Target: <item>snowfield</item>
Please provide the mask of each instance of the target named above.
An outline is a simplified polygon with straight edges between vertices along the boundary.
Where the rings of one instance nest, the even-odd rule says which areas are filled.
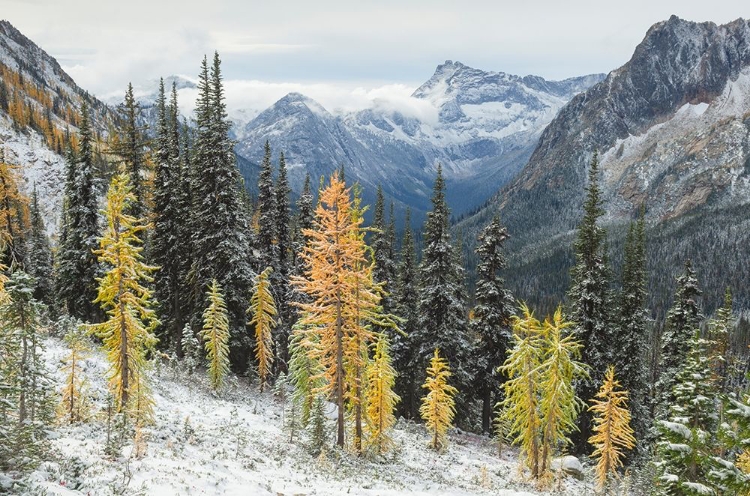
[[[498,456],[497,445],[485,437],[453,431],[447,452],[439,454],[427,448],[428,435],[421,425],[400,420],[394,433],[396,449],[381,460],[364,459],[332,449],[317,457],[311,455],[306,446],[305,433],[290,444],[288,433],[282,429],[283,405],[271,392],[259,393],[256,385],[249,385],[247,379],[232,377],[222,393],[216,396],[210,392],[207,381],[200,372],[193,375],[167,365],[154,372],[152,382],[155,400],[156,424],[145,431],[147,446],[145,457],[137,458],[129,440],[116,459],[109,459],[104,452],[106,437],[106,415],[102,415],[106,394],[105,374],[107,366],[101,353],[95,351],[85,364],[85,372],[98,414],[91,423],[56,427],[52,433],[50,458],[26,478],[20,493],[60,495],[85,494],[201,495],[206,494],[241,495],[452,495],[521,495],[542,494],[520,479],[516,462],[517,451],[505,448],[502,456]],[[46,355],[50,368],[62,382],[61,365],[67,351],[61,339],[49,338]],[[550,494],[594,494],[590,485],[560,475]]]

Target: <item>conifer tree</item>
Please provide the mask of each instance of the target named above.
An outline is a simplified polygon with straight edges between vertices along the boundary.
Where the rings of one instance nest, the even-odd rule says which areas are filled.
[[[260,380],[260,391],[263,392],[264,387],[267,383],[273,361],[273,349],[274,341],[272,335],[272,330],[277,324],[276,318],[278,313],[270,285],[270,278],[273,268],[268,266],[263,272],[259,274],[253,289],[250,304],[248,311],[252,316],[249,324],[253,326],[256,344],[255,349],[255,355],[258,366],[258,373]]]
[[[598,220],[604,213],[599,182],[598,154],[595,152],[590,165],[584,205],[584,216],[579,226],[575,245],[576,263],[571,272],[571,286],[568,292],[571,319],[577,324],[574,331],[578,338],[583,343],[582,361],[591,368],[591,378],[579,384],[579,395],[586,402],[593,398],[602,380],[606,367],[612,362],[613,340],[609,314],[610,310],[608,269],[606,259],[606,234],[603,228],[598,225]],[[587,441],[591,433],[591,420],[588,414],[582,414],[579,419],[580,434],[576,443],[579,451],[584,451],[588,448]]]
[[[575,420],[581,405],[573,384],[587,376],[585,365],[576,361],[582,345],[571,335],[563,335],[563,330],[573,324],[563,320],[562,311],[558,308],[553,318],[540,323],[526,305],[521,304],[521,317],[513,316],[514,345],[501,369],[509,379],[504,384],[505,398],[500,405],[504,408],[497,423],[506,423],[513,443],[520,445],[522,458],[533,479],[539,479],[547,475],[552,457],[557,449],[569,443],[568,434],[575,429]]]
[[[114,153],[120,157],[124,165],[124,171],[128,173],[129,178],[135,199],[130,207],[132,215],[137,218],[143,217],[146,213],[144,179],[145,167],[145,148],[146,144],[145,129],[138,122],[142,120],[140,104],[135,100],[132,84],[128,83],[124,100],[119,109],[123,117],[123,124],[122,131],[112,148]],[[160,89],[163,90],[163,81]]]
[[[391,364],[388,341],[384,334],[380,334],[373,353],[373,358],[367,369],[367,394],[367,445],[377,456],[392,449],[393,443],[390,432],[395,422],[394,409],[400,398],[393,390],[396,374]]]
[[[445,360],[439,355],[439,350],[436,348],[427,371],[425,382],[422,387],[428,390],[428,394],[422,398],[422,404],[420,408],[420,413],[431,436],[430,447],[435,450],[442,451],[447,447],[447,430],[451,426],[455,413],[455,405],[454,396],[458,393],[457,389],[447,383],[448,378],[452,375],[449,367]]]
[[[185,324],[184,306],[186,262],[190,260],[189,253],[184,247],[184,242],[189,239],[187,227],[189,223],[188,219],[189,199],[185,198],[185,187],[179,147],[179,129],[176,90],[173,85],[171,103],[167,104],[163,80],[161,80],[157,102],[156,150],[155,157],[156,166],[154,182],[153,207],[154,227],[150,242],[150,259],[159,267],[154,288],[156,298],[159,303],[158,310],[161,324],[157,330],[157,335],[163,348],[171,347],[179,351],[180,334]]]
[[[275,266],[279,269],[274,282],[279,314],[279,324],[277,328],[275,341],[277,346],[278,366],[279,370],[287,370],[289,358],[288,345],[291,327],[292,323],[296,320],[296,312],[291,304],[292,296],[292,290],[289,277],[293,272],[294,251],[291,232],[290,217],[290,196],[291,190],[288,182],[286,165],[283,151],[280,155],[278,176],[275,188],[276,210],[275,219],[278,259]]]
[[[619,313],[620,313],[615,340],[618,352],[613,354],[612,359],[623,387],[628,393],[629,408],[636,439],[644,440],[651,424],[648,400],[649,390],[646,359],[648,338],[647,331],[648,314],[645,307],[647,295],[644,210],[642,208],[638,221],[630,224],[625,244],[622,274],[622,290],[620,294]]]
[[[394,300],[395,312],[403,319],[400,327],[404,334],[394,333],[392,339],[392,352],[397,373],[395,390],[401,399],[400,406],[400,414],[408,418],[418,418],[417,379],[418,375],[413,365],[416,363],[415,336],[418,326],[418,310],[419,294],[418,271],[414,241],[411,228],[411,211],[407,209],[403,237],[401,245],[401,259],[399,264],[397,285],[394,292]]]
[[[25,252],[23,242],[24,221],[26,205],[26,200],[18,189],[18,171],[16,167],[6,162],[3,150],[0,148],[0,233],[2,233],[4,253],[2,253],[4,264],[12,267],[18,265],[24,268]]]
[[[377,192],[372,228],[372,234],[371,245],[373,252],[374,264],[373,276],[375,281],[384,285],[385,293],[381,301],[385,313],[392,311],[392,300],[391,295],[393,291],[396,277],[395,276],[396,271],[392,254],[392,244],[389,238],[388,227],[386,224],[385,211],[385,201],[382,188],[379,184]]]
[[[44,349],[40,335],[39,320],[41,305],[33,298],[34,282],[32,277],[19,269],[12,273],[5,286],[7,297],[0,309],[0,439],[0,470],[18,470],[28,468],[40,460],[44,449],[47,432],[54,417],[54,409],[52,379],[46,369],[42,355]]]
[[[558,307],[552,319],[547,318],[543,325],[544,353],[538,385],[540,393],[540,418],[542,427],[540,471],[543,475],[549,468],[552,457],[558,448],[562,448],[571,443],[567,436],[576,429],[575,422],[584,404],[577,396],[574,384],[589,377],[589,375],[585,365],[578,361],[581,355],[582,345],[573,334],[562,335],[566,329],[574,324],[564,321],[561,307]]]
[[[65,376],[62,393],[61,401],[58,407],[59,417],[66,422],[71,424],[83,421],[87,418],[88,402],[86,396],[87,382],[83,370],[83,363],[90,355],[90,347],[85,333],[81,327],[75,326],[64,338],[70,351],[66,359],[63,369]]]
[[[734,323],[734,317],[732,311],[732,294],[731,290],[728,286],[725,291],[723,306],[717,310],[716,317],[710,320],[708,324],[708,336],[712,344],[710,355],[715,380],[722,393],[727,393],[729,376],[727,368],[727,364],[730,359],[729,339],[731,334]]]
[[[297,202],[297,210],[295,240],[295,255],[298,259],[303,249],[307,244],[309,237],[304,234],[305,230],[312,229],[315,215],[313,200],[313,196],[309,174],[307,174],[305,180],[301,194]],[[297,260],[295,264],[299,266],[301,261]]]
[[[63,234],[59,250],[56,282],[58,298],[66,307],[69,314],[84,321],[92,321],[99,318],[100,313],[93,302],[97,297],[96,278],[99,273],[99,266],[94,251],[97,247],[97,240],[99,236],[97,198],[94,179],[93,135],[89,120],[89,110],[85,100],[81,106],[80,139],[78,153],[68,155],[69,165],[65,188],[66,192],[63,216]]]
[[[223,289],[229,324],[231,354],[233,365],[241,370],[247,365],[252,343],[245,326],[247,301],[254,274],[251,267],[252,262],[247,233],[249,228],[240,190],[242,180],[236,164],[232,141],[228,137],[230,126],[227,116],[219,56],[216,52],[210,72],[204,58],[198,86],[199,96],[196,106],[196,124],[194,144],[191,159],[191,177],[190,192],[192,200],[191,223],[192,264],[188,278],[192,287],[194,316],[206,306],[203,290],[215,278]]]
[[[152,415],[152,400],[149,395],[146,374],[147,354],[157,343],[152,331],[158,323],[152,305],[152,291],[143,284],[154,281],[150,274],[156,269],[143,263],[141,240],[138,235],[150,227],[144,220],[129,214],[130,206],[136,199],[132,191],[127,174],[118,174],[113,178],[107,194],[107,205],[104,212],[107,223],[100,241],[100,249],[94,251],[101,263],[110,268],[99,280],[99,289],[95,303],[100,304],[107,314],[107,321],[91,326],[91,332],[101,338],[110,365],[109,376],[109,388],[114,398],[117,412],[133,416],[136,424],[146,423]]]
[[[509,238],[507,231],[500,223],[499,217],[495,216],[491,223],[480,234],[476,251],[479,258],[475,296],[476,302],[471,328],[477,339],[473,352],[474,374],[474,382],[483,405],[482,412],[482,430],[490,433],[492,412],[502,381],[497,371],[497,366],[503,363],[511,346],[512,339],[511,318],[514,313],[512,293],[505,287],[504,281],[499,272],[507,266],[502,250],[504,242]]]
[[[677,278],[677,287],[673,306],[667,314],[664,333],[661,342],[661,357],[659,366],[660,372],[657,387],[659,405],[657,415],[663,415],[668,413],[668,409],[674,398],[673,393],[677,373],[681,370],[690,349],[690,341],[702,318],[698,302],[698,298],[701,294],[690,260],[685,262],[685,272]]]
[[[316,347],[319,336],[313,330],[305,328],[296,323],[290,338],[290,346],[289,379],[294,388],[292,401],[299,409],[300,422],[302,426],[307,426],[317,391],[323,384],[321,378],[322,370],[317,360],[311,357],[309,351]]]
[[[197,368],[199,366],[204,363],[201,346],[190,324],[186,324],[182,332],[181,345],[183,358],[184,358],[188,374],[193,374]]]
[[[628,409],[628,392],[620,389],[620,382],[614,378],[614,366],[609,366],[605,375],[605,379],[595,398],[591,400],[592,405],[588,408],[594,415],[594,433],[589,439],[589,443],[595,448],[591,456],[597,460],[596,471],[597,483],[599,490],[604,490],[612,476],[618,477],[617,469],[623,466],[624,451],[634,449],[636,442],[633,430],[630,426],[631,415]]]
[[[258,195],[257,210],[259,217],[259,228],[257,236],[258,246],[260,253],[260,267],[266,267],[271,266],[275,267],[278,261],[277,230],[276,222],[277,210],[276,194],[273,181],[271,154],[270,144],[267,140],[264,147],[264,156],[261,165],[261,169],[258,181]]]
[[[432,201],[433,210],[427,214],[423,236],[424,247],[419,272],[420,294],[418,317],[418,325],[414,334],[414,341],[416,348],[417,370],[423,370],[423,363],[427,361],[436,347],[442,350],[451,366],[455,384],[459,391],[457,402],[460,411],[465,404],[470,382],[469,364],[470,354],[470,343],[466,330],[465,296],[462,267],[457,263],[450,237],[449,222],[449,212],[445,197],[445,184],[440,165],[437,172]]]
[[[53,285],[53,258],[49,240],[46,234],[45,227],[39,205],[36,187],[33,188],[30,215],[31,227],[27,259],[27,271],[36,281],[34,296],[36,300],[48,305],[53,303],[54,290]]]
[[[319,391],[335,398],[338,408],[337,431],[337,445],[344,447],[344,426],[345,401],[353,407],[361,407],[361,388],[357,387],[363,373],[362,352],[373,338],[368,324],[382,324],[378,289],[372,282],[372,268],[367,259],[361,226],[362,217],[351,204],[350,192],[335,175],[329,185],[321,194],[313,229],[302,232],[311,238],[302,255],[306,265],[305,277],[295,277],[292,283],[310,299],[296,304],[303,312],[298,324],[304,327],[309,326],[318,338],[305,340],[309,357],[321,365],[324,382]]]
[[[229,349],[228,345],[229,337],[227,309],[224,300],[221,287],[214,278],[207,292],[208,305],[203,314],[203,321],[202,336],[207,354],[208,368],[208,373],[212,388],[215,392],[220,390],[229,371]]]
[[[659,483],[658,490],[663,494],[721,494],[726,490],[725,481],[716,477],[719,473],[718,468],[726,468],[730,462],[722,459],[715,454],[718,421],[716,397],[716,386],[712,380],[710,361],[707,355],[708,342],[699,336],[697,328],[687,343],[688,350],[681,368],[675,376],[669,415],[667,419],[658,421],[660,435],[657,444],[656,466],[659,473]]]

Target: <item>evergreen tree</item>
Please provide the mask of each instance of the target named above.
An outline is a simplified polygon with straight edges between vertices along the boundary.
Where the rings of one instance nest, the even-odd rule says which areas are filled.
[[[732,311],[732,294],[731,290],[728,286],[725,291],[724,302],[723,306],[717,310],[716,317],[710,320],[708,324],[708,336],[713,346],[710,351],[710,356],[712,363],[712,368],[716,382],[722,393],[728,393],[729,383],[729,376],[727,364],[731,360],[730,356],[729,341],[730,336],[733,332],[734,322],[734,317]]]
[[[385,202],[382,187],[378,186],[372,226],[372,235],[371,244],[375,266],[374,267],[373,275],[376,282],[383,284],[385,289],[385,293],[381,301],[383,308],[386,313],[392,311],[392,300],[391,295],[395,285],[396,277],[395,275],[396,271],[392,253],[392,243],[389,237],[388,226],[386,225],[385,210]]]
[[[272,330],[277,324],[277,309],[270,286],[270,277],[273,269],[269,267],[258,275],[257,280],[253,288],[250,304],[248,312],[253,316],[248,324],[255,327],[255,355],[258,366],[258,373],[260,380],[260,391],[263,392],[264,387],[267,383],[273,361],[273,355],[274,341],[272,337]]]
[[[193,374],[198,367],[204,363],[203,355],[199,341],[194,333],[190,324],[186,324],[182,331],[181,344],[182,354],[184,359],[188,374]]]
[[[196,125],[194,147],[191,159],[192,171],[190,189],[192,200],[192,229],[191,238],[193,251],[192,264],[188,277],[194,299],[193,311],[206,307],[203,290],[214,278],[223,287],[229,321],[230,346],[233,365],[240,369],[246,368],[251,347],[251,341],[245,327],[246,317],[245,313],[249,291],[254,274],[251,268],[251,257],[247,235],[248,225],[240,191],[241,180],[235,159],[232,142],[228,136],[230,124],[227,119],[219,57],[216,52],[210,74],[204,57],[199,83],[199,96],[196,108]]]
[[[212,388],[216,392],[221,388],[229,371],[229,336],[227,311],[223,296],[221,287],[214,278],[208,290],[207,297],[209,304],[203,314],[203,327],[201,332],[207,354],[208,368],[208,373]]]
[[[304,247],[310,239],[304,233],[305,230],[312,229],[315,215],[313,200],[313,196],[309,174],[307,174],[305,180],[303,188],[297,203],[297,212],[295,238],[295,255],[298,259]],[[296,264],[299,265],[299,260]]]
[[[173,85],[172,101],[167,104],[163,81],[161,79],[157,101],[156,151],[155,155],[156,169],[154,184],[153,208],[154,228],[150,242],[150,259],[159,267],[155,283],[155,296],[159,303],[158,310],[161,324],[157,330],[157,335],[163,348],[171,347],[179,352],[180,334],[185,324],[184,283],[186,259],[189,260],[189,250],[184,249],[184,241],[189,238],[187,230],[189,203],[184,194],[185,180],[180,162],[179,129],[176,89]]]
[[[497,401],[502,380],[496,368],[503,363],[511,346],[512,338],[511,319],[514,313],[512,293],[505,287],[504,281],[498,272],[506,268],[506,261],[502,251],[504,242],[509,238],[507,231],[500,223],[499,217],[495,216],[493,220],[480,234],[476,251],[479,258],[475,296],[474,318],[471,323],[471,329],[477,340],[473,350],[474,382],[483,405],[482,412],[482,428],[484,432],[490,432],[493,406]]]
[[[273,181],[270,143],[266,141],[264,149],[264,155],[258,182],[258,196],[257,209],[259,222],[257,238],[260,255],[260,267],[276,266],[279,259],[278,248],[276,244],[277,234],[277,228],[276,224],[277,210],[276,194]]]
[[[423,237],[424,250],[419,270],[420,294],[418,317],[418,324],[414,337],[418,370],[422,370],[422,364],[428,360],[435,348],[442,349],[451,365],[456,386],[459,390],[458,407],[463,413],[467,406],[470,380],[469,364],[470,354],[470,343],[466,330],[465,294],[462,267],[457,263],[450,237],[449,222],[449,212],[445,197],[445,185],[442,174],[442,169],[439,165],[432,200],[433,210],[427,214]]]
[[[97,248],[97,241],[99,233],[97,199],[94,180],[93,135],[89,120],[89,111],[85,100],[81,109],[80,140],[78,153],[68,155],[69,167],[65,185],[66,197],[64,201],[63,224],[63,235],[59,250],[57,274],[57,290],[58,298],[66,307],[70,315],[85,321],[94,321],[100,317],[100,313],[93,302],[96,298],[96,278],[99,272],[99,266],[94,252]]]
[[[44,350],[40,334],[39,317],[42,305],[32,298],[35,285],[32,277],[20,270],[15,270],[6,283],[7,297],[0,309],[0,438],[0,471],[28,469],[41,459],[49,427],[54,417],[53,386],[51,377],[46,369],[42,355]]]
[[[634,449],[636,442],[633,430],[630,426],[631,416],[627,405],[629,392],[620,390],[620,382],[614,378],[614,366],[609,366],[605,375],[605,380],[595,398],[591,400],[592,404],[589,409],[594,415],[594,434],[589,439],[589,443],[595,448],[591,456],[597,460],[596,471],[598,490],[604,490],[612,476],[618,477],[617,469],[623,466],[622,459],[624,455],[623,451]]]
[[[46,234],[44,223],[39,206],[36,187],[33,188],[30,215],[31,219],[31,229],[29,240],[27,269],[29,274],[35,279],[36,283],[34,294],[36,300],[48,305],[52,305],[54,296],[53,279],[53,258],[49,240]]]
[[[674,398],[673,393],[677,373],[681,370],[690,349],[690,340],[703,318],[697,300],[701,293],[690,260],[685,262],[685,272],[677,278],[677,287],[673,306],[667,314],[664,333],[661,342],[660,374],[657,384],[658,399],[659,403],[657,414],[662,415],[668,413],[668,409]]]
[[[707,355],[708,342],[700,337],[697,328],[686,344],[688,349],[681,367],[674,376],[672,394],[673,402],[670,406],[670,412],[666,420],[660,420],[658,424],[660,435],[657,444],[657,469],[659,473],[659,492],[667,494],[724,494],[726,481],[717,478],[718,473],[717,469],[726,468],[730,462],[723,460],[715,454],[718,419],[717,409],[716,386],[712,379],[710,361]]]
[[[398,279],[394,294],[395,313],[400,316],[403,320],[400,326],[404,334],[397,333],[392,336],[392,351],[395,368],[397,372],[395,390],[401,399],[400,406],[400,414],[408,418],[418,418],[417,378],[421,372],[416,371],[414,367],[416,361],[416,342],[415,338],[419,323],[418,305],[420,297],[418,279],[418,271],[414,241],[410,225],[410,210],[406,210],[405,225],[401,247],[401,258],[398,270]]]
[[[296,312],[291,304],[292,296],[292,289],[289,283],[293,269],[294,251],[291,233],[290,216],[290,196],[291,190],[288,183],[286,165],[283,152],[281,151],[279,161],[279,171],[275,188],[276,210],[275,219],[278,259],[275,266],[279,269],[274,281],[276,298],[279,314],[279,323],[277,327],[275,341],[277,345],[278,367],[282,371],[287,369],[289,358],[288,345],[291,327],[292,323],[296,320]]]
[[[367,399],[367,439],[368,448],[378,455],[385,453],[392,448],[393,442],[390,432],[395,423],[395,406],[400,398],[393,391],[396,373],[391,364],[388,341],[384,334],[380,334],[373,353],[373,358],[367,369],[367,385],[366,389]]]
[[[599,178],[598,154],[595,152],[590,165],[586,199],[584,203],[584,216],[579,226],[575,245],[576,263],[571,272],[571,286],[568,293],[571,319],[576,323],[575,333],[583,344],[582,361],[591,368],[591,377],[579,385],[579,396],[586,402],[595,396],[607,366],[612,363],[613,341],[609,315],[610,311],[608,269],[606,261],[606,234],[603,228],[598,225],[599,218],[604,214],[601,192],[598,182]],[[587,440],[591,434],[591,417],[586,413],[580,416],[578,424],[580,432],[576,444],[579,452],[588,449]]]
[[[133,214],[137,219],[146,215],[144,177],[146,167],[145,154],[146,139],[145,134],[145,128],[139,124],[142,119],[140,104],[135,100],[132,84],[128,83],[124,101],[120,106],[123,119],[122,131],[112,147],[114,153],[120,157],[124,165],[124,170],[128,173],[132,187],[135,200],[130,207]],[[160,89],[163,90],[163,81]]]
[[[152,331],[158,323],[152,305],[152,291],[142,284],[154,281],[150,274],[154,269],[143,262],[141,240],[138,235],[149,227],[144,221],[129,214],[131,204],[136,201],[126,174],[119,174],[114,177],[109,188],[105,213],[107,224],[100,241],[100,248],[94,252],[108,269],[104,276],[98,279],[99,288],[96,300],[107,313],[107,320],[91,327],[91,332],[101,338],[110,364],[109,381],[110,391],[115,399],[116,411],[133,417],[136,424],[148,423],[153,415],[153,401],[150,397],[146,376],[147,354],[157,343]]]
[[[642,208],[638,221],[630,224],[625,244],[619,309],[620,313],[615,342],[618,351],[612,355],[612,361],[623,387],[628,393],[629,408],[636,440],[644,440],[651,424],[650,411],[648,402],[649,390],[646,361],[648,337],[647,332],[648,317],[646,307],[647,292],[644,212]],[[646,447],[641,445],[641,452]]]
[[[455,407],[454,396],[458,393],[457,389],[446,382],[452,374],[448,364],[439,354],[439,350],[436,348],[427,370],[426,379],[422,387],[428,390],[428,394],[422,398],[422,404],[420,408],[420,414],[431,437],[430,446],[433,450],[442,451],[447,447],[447,430],[451,426],[455,413]]]

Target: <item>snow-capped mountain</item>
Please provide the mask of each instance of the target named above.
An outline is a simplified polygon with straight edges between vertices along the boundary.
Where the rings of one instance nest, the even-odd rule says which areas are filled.
[[[599,151],[607,224],[614,226],[631,218],[643,203],[652,231],[653,260],[659,260],[654,277],[658,292],[668,296],[673,273],[679,271],[685,259],[694,257],[700,278],[718,289],[709,296],[717,304],[726,285],[736,290],[736,299],[746,305],[750,302],[747,250],[737,249],[750,243],[750,36],[750,21],[739,19],[726,25],[690,22],[673,17],[651,27],[629,61],[582,94],[574,97],[545,129],[527,165],[488,207],[462,225],[471,232],[497,209],[514,236],[511,245],[523,255],[523,263],[529,267],[541,265],[563,267],[555,246],[568,245],[558,237],[567,235],[579,223],[589,163],[595,150]],[[527,274],[523,284],[534,294],[562,291],[539,279],[535,284]],[[612,227],[611,243],[619,243],[617,228]],[[545,263],[531,255],[534,247]],[[708,273],[720,265],[724,267],[719,273]]]
[[[409,115],[390,106],[374,103],[372,108],[335,116],[313,100],[298,94],[288,94],[246,125],[237,152],[255,163],[261,160],[264,140],[269,139],[273,150],[283,150],[290,165],[290,177],[293,189],[300,189],[306,171],[313,177],[329,174],[343,164],[353,177],[373,191],[376,184],[382,184],[387,194],[402,204],[423,212],[429,208],[429,198],[437,163],[443,164],[448,186],[448,198],[457,214],[482,204],[495,190],[512,178],[528,158],[542,130],[574,95],[602,79],[604,75],[593,75],[556,82],[533,76],[522,77],[474,69],[457,62],[448,61],[439,66],[433,76],[411,95],[426,109],[421,116]]]

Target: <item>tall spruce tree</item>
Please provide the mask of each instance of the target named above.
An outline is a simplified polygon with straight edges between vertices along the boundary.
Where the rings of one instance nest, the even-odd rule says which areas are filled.
[[[645,244],[645,228],[644,213],[642,209],[638,221],[630,224],[625,244],[622,274],[622,287],[619,300],[619,324],[616,328],[615,340],[618,352],[613,354],[613,364],[618,373],[618,378],[624,390],[628,391],[631,423],[642,454],[644,449],[643,441],[651,424],[649,402],[649,388],[646,363],[648,338],[647,331],[648,317],[646,307],[647,290]]]
[[[145,148],[146,144],[145,127],[139,123],[142,119],[140,105],[135,99],[132,84],[128,84],[124,100],[119,109],[123,117],[124,124],[121,132],[113,147],[113,152],[120,157],[124,165],[124,169],[129,175],[136,201],[131,205],[132,213],[135,217],[143,217],[146,212],[145,200],[144,175],[146,163],[145,158]]]
[[[685,264],[685,272],[677,278],[677,287],[673,305],[667,314],[664,333],[661,342],[661,354],[659,368],[659,379],[657,383],[657,415],[662,416],[668,412],[669,405],[673,402],[674,397],[673,393],[676,375],[681,369],[690,349],[690,340],[698,327],[703,317],[698,302],[698,298],[702,293],[699,287],[691,261],[687,260]]]
[[[399,263],[397,285],[394,292],[394,312],[404,320],[400,326],[404,334],[394,333],[392,340],[392,354],[395,368],[397,372],[395,390],[402,400],[398,406],[400,414],[408,418],[419,418],[418,375],[414,365],[416,361],[415,338],[419,323],[419,296],[418,269],[414,241],[410,225],[411,219],[411,211],[407,209]]]
[[[599,386],[603,381],[605,371],[612,360],[613,333],[610,324],[610,292],[608,276],[609,272],[606,261],[606,234],[603,228],[598,225],[598,220],[604,213],[599,185],[598,154],[595,152],[590,164],[586,199],[584,203],[584,216],[579,226],[575,246],[576,263],[571,272],[572,283],[568,293],[570,317],[576,324],[574,332],[583,345],[582,362],[589,366],[591,371],[589,379],[581,381],[579,385],[579,395],[584,402],[588,403],[596,394]],[[585,411],[578,419],[579,432],[573,439],[579,451],[584,452],[589,449],[587,441],[591,434],[591,416]]]
[[[43,218],[40,210],[36,186],[34,186],[32,197],[30,213],[30,230],[27,260],[27,271],[35,280],[34,296],[36,300],[48,305],[52,304],[54,299],[53,258],[49,240],[46,234]]]
[[[381,301],[384,309],[388,313],[391,309],[391,300],[390,293],[392,293],[395,280],[395,267],[392,255],[392,246],[389,236],[388,227],[386,223],[385,210],[385,201],[382,188],[379,184],[377,189],[377,193],[372,226],[372,233],[371,244],[375,266],[373,272],[376,282],[383,284],[387,293]]]
[[[189,276],[194,299],[193,318],[198,319],[202,311],[207,305],[203,290],[215,278],[223,289],[229,321],[230,339],[230,355],[233,366],[241,370],[246,367],[251,347],[251,340],[245,326],[245,309],[253,277],[247,236],[248,224],[240,190],[241,180],[234,155],[233,144],[228,135],[230,126],[226,113],[219,55],[215,53],[210,75],[207,62],[204,56],[198,87],[199,96],[196,106],[196,125],[191,176],[193,261]],[[197,319],[194,326],[199,327]]]
[[[101,314],[93,302],[97,295],[96,282],[99,266],[94,252],[98,247],[98,218],[97,193],[95,189],[93,147],[94,138],[89,119],[89,110],[85,100],[81,106],[80,138],[78,154],[68,154],[70,160],[65,189],[67,195],[64,202],[65,208],[63,214],[64,234],[59,251],[57,275],[57,292],[59,300],[65,305],[70,315],[85,321],[96,321]]]
[[[310,237],[303,232],[312,228],[314,219],[314,206],[310,177],[307,173],[301,194],[296,203],[297,209],[297,213],[295,221],[294,242],[295,271],[297,274],[301,273],[301,260],[300,256]]]
[[[423,237],[424,248],[420,268],[420,295],[418,315],[418,324],[415,334],[417,370],[424,370],[436,347],[442,350],[453,373],[455,384],[459,392],[456,402],[458,410],[464,415],[466,411],[470,379],[470,344],[467,334],[467,327],[465,307],[465,291],[463,281],[463,269],[457,262],[451,240],[449,226],[450,213],[445,198],[445,184],[442,173],[442,167],[438,166],[432,201],[433,210],[427,214]]]
[[[276,192],[274,188],[270,145],[267,140],[264,146],[264,155],[261,166],[261,170],[258,181],[258,200],[257,204],[258,226],[257,240],[260,253],[260,271],[269,266],[276,268],[278,258],[278,248],[276,244],[277,232],[275,221],[277,214]]]
[[[176,301],[179,301],[179,273],[177,269],[179,262],[178,247],[177,214],[174,210],[176,206],[172,200],[176,187],[173,168],[176,162],[172,152],[169,116],[163,79],[161,79],[156,103],[157,117],[154,161],[155,159],[154,198],[153,214],[154,222],[154,229],[151,237],[150,258],[158,269],[155,279],[155,296],[158,303],[158,312],[160,323],[156,333],[162,347],[175,346],[175,338],[181,328],[180,322],[176,320]]]
[[[482,432],[490,432],[493,409],[499,398],[500,388],[503,378],[497,371],[498,366],[504,362],[508,351],[513,346],[511,318],[514,314],[514,299],[499,273],[507,266],[502,247],[509,236],[506,228],[501,225],[499,217],[495,216],[492,221],[479,235],[476,251],[479,258],[475,297],[474,318],[471,323],[471,329],[477,340],[473,350],[474,385],[482,402]]]
[[[289,359],[288,345],[291,327],[296,318],[296,313],[291,305],[292,291],[289,278],[292,272],[293,249],[290,220],[290,189],[287,177],[287,172],[284,153],[280,152],[279,167],[275,190],[276,207],[274,221],[276,229],[276,243],[278,259],[275,264],[277,271],[271,275],[274,282],[274,291],[279,314],[279,324],[275,330],[276,353],[278,358],[275,362],[276,368],[286,372]]]

